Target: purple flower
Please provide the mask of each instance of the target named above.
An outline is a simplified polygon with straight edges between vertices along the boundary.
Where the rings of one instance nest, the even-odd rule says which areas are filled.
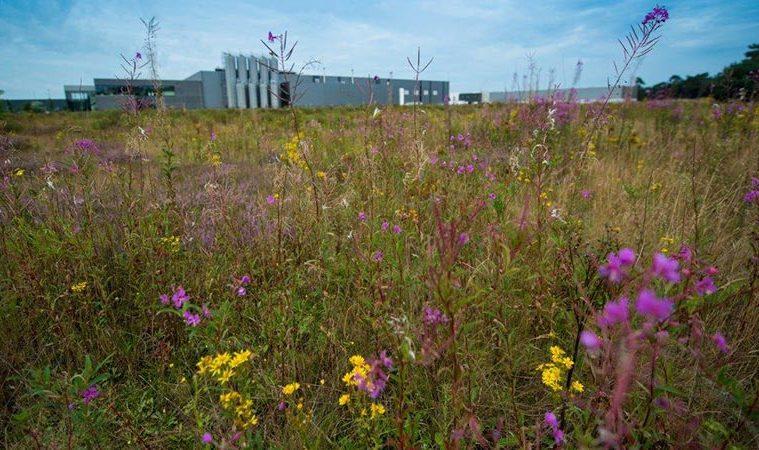
[[[458,244],[464,246],[462,245],[466,245],[470,240],[470,236],[468,233],[464,232],[460,234],[458,238]]]
[[[491,200],[495,200],[496,198],[496,194],[494,193],[490,193],[489,192],[488,197]]]
[[[607,278],[613,283],[619,283],[626,274],[626,268],[632,265],[635,260],[635,254],[633,250],[628,248],[622,248],[617,255],[617,253],[609,253],[607,256],[607,264],[603,265],[599,267],[599,274],[603,277]]]
[[[469,173],[473,173],[474,169],[474,165],[470,164],[466,166],[466,172]]]
[[[743,198],[744,202],[748,204],[755,203],[759,203],[759,190],[751,190],[745,194]]]
[[[372,261],[377,262],[377,263],[382,261],[384,256],[382,251],[378,250],[374,252],[371,257]]]
[[[246,276],[241,277],[240,281],[242,285],[246,285],[250,283],[251,279],[248,275],[244,275]]]
[[[207,432],[202,435],[201,440],[204,444],[209,444],[213,442],[213,436],[211,435],[212,434]]]
[[[196,326],[200,324],[201,319],[199,315],[197,314],[192,313],[189,311],[185,311],[183,314],[184,319],[187,325],[192,326]]]
[[[284,411],[287,407],[287,403],[284,401],[280,401],[277,407],[278,411]]]
[[[601,341],[599,337],[593,332],[588,330],[583,330],[580,336],[580,342],[589,350],[594,350],[598,349],[601,345]]]
[[[276,203],[277,199],[272,195],[268,195],[267,194],[266,199],[267,204],[272,205],[273,205]]]
[[[100,149],[94,141],[90,139],[79,139],[74,142],[74,148],[80,152],[87,154],[96,155],[100,155]]]
[[[592,194],[591,191],[587,190],[583,190],[581,191],[581,195],[585,200],[590,199]]]
[[[82,392],[81,395],[84,404],[87,405],[91,403],[95,399],[100,396],[100,392],[96,384],[91,385]]]
[[[559,427],[558,421],[556,415],[551,411],[549,411],[545,413],[545,419],[544,417],[545,422],[550,428],[555,429]]]
[[[268,36],[267,38],[270,43],[272,43],[279,37],[275,35],[270,31],[268,32]]]
[[[378,75],[375,75],[373,78],[373,80],[375,83],[379,81],[380,79]]]
[[[381,230],[383,231],[387,231],[389,227],[389,224],[387,220],[383,220],[383,221],[381,225]]]
[[[358,213],[358,220],[362,222],[365,222],[367,218],[367,216],[365,212],[362,211]]]
[[[189,300],[190,297],[188,296],[182,286],[177,287],[172,295],[171,300],[175,308],[179,309],[183,307],[184,303]]]
[[[216,133],[212,131],[210,134],[210,139],[212,142],[216,140],[217,138],[217,137]]]
[[[682,244],[680,249],[677,255],[677,257],[685,262],[689,263],[692,259],[693,254],[692,251],[688,245]]]
[[[653,10],[647,13],[642,23],[644,25],[652,24],[654,26],[666,22],[669,18],[669,14],[665,6],[656,5]]]
[[[243,297],[246,295],[247,291],[245,287],[241,286],[239,286],[236,290],[236,295],[239,297]]]
[[[602,315],[598,319],[598,323],[603,329],[619,323],[623,323],[628,321],[629,316],[628,297],[621,297],[615,302],[608,302],[604,307]]]
[[[203,317],[208,318],[210,318],[212,314],[210,310],[207,306],[206,304],[203,304],[201,309]]]
[[[135,60],[141,60],[142,58],[142,56],[140,52],[136,52],[135,56]]]
[[[400,234],[402,232],[402,228],[398,225],[397,224],[393,226],[392,232],[395,234]]]
[[[676,283],[680,281],[679,264],[676,259],[668,257],[660,252],[654,255],[651,271],[654,275],[672,283]]]
[[[651,319],[663,320],[670,316],[674,306],[671,300],[665,298],[659,299],[654,292],[648,289],[644,289],[640,291],[635,306],[638,313]]]
[[[165,305],[167,305],[170,303],[170,299],[168,295],[166,294],[161,294],[159,297],[161,303]]]
[[[711,294],[716,292],[717,290],[712,278],[707,276],[700,280],[695,284],[696,292],[701,296]]]
[[[717,332],[712,336],[712,340],[715,345],[721,352],[726,354],[730,352],[730,350],[725,337],[719,332]]]
[[[430,326],[434,326],[439,324],[448,323],[448,318],[441,310],[427,306],[425,306],[423,312],[423,319],[424,324]]]

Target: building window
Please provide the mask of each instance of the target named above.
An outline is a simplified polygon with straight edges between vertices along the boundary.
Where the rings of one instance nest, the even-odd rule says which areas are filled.
[[[414,90],[414,95],[417,96],[419,95],[419,90],[414,89],[416,90]]]
[[[313,78],[313,82],[315,83],[319,83],[320,81],[320,77],[318,76],[314,76]]]
[[[425,89],[423,92],[423,95],[427,96],[429,95],[429,91]]]
[[[437,90],[433,90],[432,93],[433,96],[437,96],[438,95],[438,91]]]
[[[404,89],[404,95],[410,95],[410,91],[408,89]]]
[[[89,98],[89,94],[85,92],[72,92],[71,95],[71,99],[81,101],[90,99]]]

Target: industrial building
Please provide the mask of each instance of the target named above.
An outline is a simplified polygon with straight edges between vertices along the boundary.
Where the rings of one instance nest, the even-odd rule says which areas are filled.
[[[473,104],[507,102],[529,102],[537,99],[560,98],[566,100],[571,99],[579,103],[592,103],[603,99],[608,95],[609,91],[607,87],[591,87],[587,88],[579,88],[544,90],[520,91],[500,91],[490,92],[486,91],[470,93],[451,93],[451,104]],[[637,87],[617,86],[612,91],[609,102],[616,103],[628,100],[636,101]]]
[[[208,71],[200,71],[182,80],[161,80],[160,87],[165,105],[170,108],[191,109],[242,109],[279,108],[291,104],[304,107],[316,107],[366,104],[370,98],[377,104],[442,104],[445,97],[449,95],[449,82],[442,81],[416,80],[392,78],[313,75],[301,75],[283,72],[277,69],[277,59],[270,57],[224,53],[222,57],[223,67]],[[147,79],[127,80],[111,78],[95,78],[93,85],[64,85],[65,102],[70,110],[107,110],[121,108],[130,93],[145,104],[151,105],[156,96],[153,80]]]

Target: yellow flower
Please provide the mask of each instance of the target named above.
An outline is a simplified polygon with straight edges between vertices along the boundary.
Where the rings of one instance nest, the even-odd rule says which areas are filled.
[[[249,420],[244,423],[243,424],[243,428],[251,428],[257,425],[258,424],[258,420],[257,416],[253,415]]]
[[[229,363],[230,368],[235,368],[239,366],[249,360],[252,354],[251,350],[243,350],[245,351],[236,352],[232,358]]]
[[[538,370],[542,370],[541,377],[543,384],[545,385],[554,391],[558,391],[562,390],[561,381],[562,373],[561,369],[557,366],[549,363],[539,366]]]
[[[160,239],[161,245],[166,248],[169,252],[173,253],[177,253],[180,248],[180,238],[176,236],[167,236],[169,237],[164,237]]]
[[[282,393],[287,396],[291,395],[300,388],[300,384],[296,382],[287,385],[282,388]]]
[[[323,171],[317,171],[316,176],[322,179],[326,179],[326,173]]]
[[[304,403],[300,402],[296,405],[296,407],[299,411],[303,409],[303,404]]]
[[[550,349],[551,355],[551,360],[556,364],[562,365],[568,369],[573,366],[573,362],[571,358],[565,356],[565,352],[560,347],[556,346],[552,346]]]
[[[221,394],[219,400],[222,405],[222,407],[226,409],[230,409],[232,405],[242,398],[241,397],[240,394],[234,391],[225,394]]]
[[[13,173],[14,176],[19,177],[23,176],[25,172],[25,170],[21,168],[17,168]]]
[[[362,366],[365,364],[365,360],[362,356],[358,355],[354,355],[349,358],[349,362],[355,367],[358,366]]]
[[[338,402],[340,406],[343,406],[349,403],[350,401],[350,394],[346,394],[348,393],[341,395]]]
[[[198,368],[198,374],[202,375],[206,373],[210,370],[213,358],[210,356],[205,356],[201,358],[201,359],[196,365]]]
[[[372,403],[370,407],[371,413],[371,418],[375,418],[376,416],[383,415],[386,411],[383,405],[375,403]]]
[[[584,391],[584,386],[581,382],[577,381],[573,381],[571,385],[572,390],[581,393]]]
[[[228,382],[231,377],[234,376],[234,371],[231,369],[225,369],[217,378],[217,379],[220,383],[224,383]]]
[[[71,291],[75,293],[80,293],[84,291],[87,288],[88,284],[86,281],[82,281],[71,286]]]
[[[221,156],[218,154],[215,153],[211,155],[210,160],[211,164],[215,167],[220,167],[222,163]]]

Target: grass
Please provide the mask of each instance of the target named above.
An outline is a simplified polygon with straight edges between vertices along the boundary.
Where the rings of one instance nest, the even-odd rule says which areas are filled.
[[[573,112],[569,122],[547,127],[547,107],[539,104],[420,108],[416,141],[410,111],[403,108],[298,110],[301,134],[293,148],[292,117],[285,111],[176,111],[130,114],[115,112],[4,115],[3,172],[8,177],[0,194],[1,383],[3,446],[11,448],[182,448],[202,446],[201,434],[209,432],[216,444],[282,448],[487,446],[514,447],[554,443],[542,420],[546,410],[561,411],[569,447],[599,446],[612,386],[582,348],[574,357],[579,323],[592,324],[591,313],[622,292],[596,274],[608,253],[624,246],[635,249],[642,269],[656,251],[674,254],[686,243],[700,260],[719,269],[716,294],[684,298],[668,331],[674,337],[649,367],[650,347],[640,350],[622,413],[630,432],[620,433],[622,445],[649,448],[690,443],[712,447],[752,448],[757,444],[757,208],[742,200],[759,168],[759,107],[715,118],[707,102],[677,102],[664,106],[617,104],[596,135],[588,136],[587,107]],[[376,401],[341,380],[352,355],[375,356],[384,349],[394,361],[387,387]],[[550,358],[549,347],[561,346],[574,361],[574,377],[585,385],[583,393],[552,392],[535,369]],[[200,358],[249,349],[252,353],[227,384],[197,372]],[[185,325],[180,312],[158,300],[180,284],[187,291],[192,312],[206,304],[212,315],[196,327]],[[219,402],[219,395],[232,390],[249,398],[259,423],[249,428]],[[424,307],[438,309],[450,319],[439,326],[424,324]],[[656,374],[656,394],[678,407],[653,409],[649,372]],[[729,339],[730,355],[719,354],[708,337],[719,330]],[[84,405],[81,392],[93,384],[101,395]],[[319,211],[314,210],[314,191],[306,162],[314,168]],[[98,152],[81,150],[80,139],[93,139]],[[370,403],[381,404],[387,411],[370,418]],[[281,388],[296,381],[301,387],[287,396]],[[346,391],[353,396],[348,406],[337,405]],[[470,146],[448,136],[471,135]],[[56,172],[42,170],[53,161]]]

